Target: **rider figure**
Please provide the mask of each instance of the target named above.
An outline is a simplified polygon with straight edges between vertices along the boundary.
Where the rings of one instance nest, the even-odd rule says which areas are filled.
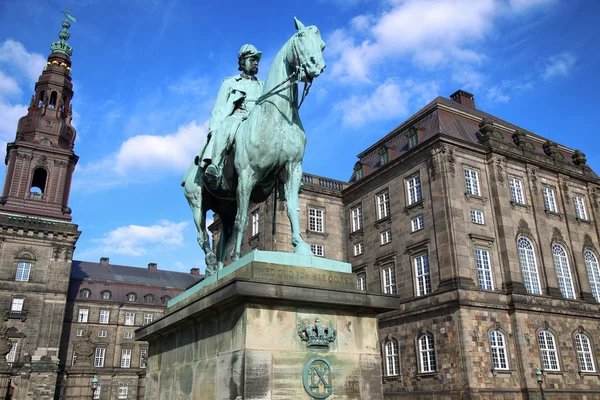
[[[229,147],[237,129],[242,121],[246,118],[263,92],[263,82],[255,76],[258,71],[258,66],[262,53],[250,44],[244,44],[238,54],[238,63],[241,74],[226,78],[221,85],[211,116],[209,124],[208,142],[200,164],[200,168],[206,168],[204,175],[214,183],[219,181],[224,156]]]

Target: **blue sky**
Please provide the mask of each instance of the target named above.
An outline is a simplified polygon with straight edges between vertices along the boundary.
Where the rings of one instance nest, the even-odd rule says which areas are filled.
[[[294,32],[293,15],[307,25],[318,25],[326,44],[327,71],[316,81],[300,113],[309,139],[303,168],[306,172],[346,180],[351,174],[356,155],[438,95],[448,96],[459,88],[474,93],[478,108],[567,146],[585,151],[590,166],[599,173],[597,116],[599,87],[600,2],[579,0],[285,0],[248,3],[239,1],[109,0],[1,0],[0,5],[0,146],[14,139],[18,118],[26,114],[26,106],[62,22],[61,10],[69,6],[77,21],[70,29],[73,48],[74,122],[78,133],[75,151],[80,156],[70,200],[74,221],[83,232],[74,258],[95,261],[102,256],[110,257],[111,263],[142,266],[156,261],[161,269],[187,271],[194,266],[204,269],[203,255],[196,243],[196,232],[179,182],[185,170],[205,139],[208,118],[222,78],[237,73],[237,52],[243,43],[254,43],[263,53],[259,75],[264,79],[273,56]]]

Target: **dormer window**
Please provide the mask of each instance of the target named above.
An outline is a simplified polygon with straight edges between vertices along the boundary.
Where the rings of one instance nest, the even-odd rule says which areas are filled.
[[[101,294],[103,300],[107,300],[111,299],[112,296],[110,291],[103,291]]]
[[[411,128],[408,132],[407,134],[408,138],[408,147],[409,149],[415,147],[418,143],[418,133],[416,129],[415,128]]]
[[[88,289],[82,289],[80,292],[80,297],[85,298],[89,298],[91,295],[91,291]]]
[[[383,146],[379,148],[378,153],[380,157],[380,166],[383,166],[389,163],[389,151],[387,147],[385,146]]]
[[[355,164],[354,168],[356,179],[357,180],[358,180],[362,179],[364,175],[363,166],[361,162],[359,161]]]
[[[145,302],[148,303],[153,303],[154,301],[154,296],[152,294],[148,294],[144,296]]]
[[[127,296],[127,300],[130,302],[135,302],[137,299],[137,295],[134,293],[129,293]]]

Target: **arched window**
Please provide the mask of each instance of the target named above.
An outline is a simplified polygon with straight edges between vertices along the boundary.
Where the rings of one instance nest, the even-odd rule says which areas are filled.
[[[38,102],[37,106],[38,108],[42,106],[44,102],[44,99],[46,95],[44,90],[42,90],[39,95]]]
[[[381,167],[389,163],[389,151],[387,147],[388,146],[383,145],[385,146],[380,147],[378,151],[378,152],[380,159],[380,167]]]
[[[101,293],[102,299],[107,300],[111,299],[112,295],[110,291],[104,291]]]
[[[595,372],[595,366],[593,358],[592,348],[590,340],[587,335],[581,333],[577,333],[574,337],[575,347],[577,352],[580,369],[580,372]]]
[[[533,245],[526,237],[521,237],[517,240],[520,261],[523,277],[523,282],[529,294],[541,294],[541,290],[539,280]]]
[[[357,180],[358,180],[362,179],[364,175],[363,166],[361,162],[359,160],[357,163],[356,161],[354,168],[356,179]]]
[[[49,104],[49,108],[56,108],[57,100],[57,92],[52,90]]]
[[[434,336],[430,333],[425,333],[420,336],[418,340],[419,352],[420,368],[420,372],[423,373],[435,372],[437,368],[435,351]]]
[[[137,299],[137,295],[134,293],[131,293],[127,294],[127,301],[131,302],[135,302]]]
[[[587,249],[584,253],[584,257],[589,279],[590,284],[592,292],[597,302],[600,302],[600,270],[598,260],[594,253]]]
[[[163,304],[167,304],[169,300],[171,300],[170,296],[166,296],[166,295],[161,298],[162,305]]]
[[[85,298],[89,298],[91,295],[91,291],[88,289],[82,289],[80,292],[80,297]]]
[[[153,303],[155,299],[153,294],[148,294],[144,296],[144,299],[146,303]]]
[[[538,333],[538,342],[542,364],[544,370],[548,370],[555,371],[560,370],[560,366],[558,358],[558,353],[554,336],[549,330],[543,330]]]
[[[489,338],[492,355],[493,368],[496,370],[506,370],[509,368],[508,363],[508,359],[507,355],[506,344],[504,334],[498,330],[494,330],[489,333]]]
[[[552,249],[555,267],[558,280],[559,289],[565,298],[575,299],[573,284],[568,261],[567,254],[565,250],[561,245],[557,244],[553,244]]]
[[[42,200],[45,189],[47,178],[47,171],[43,168],[36,168],[33,173],[33,175],[30,190],[30,198]]]
[[[385,353],[385,376],[395,376],[399,375],[399,348],[398,343],[395,339],[391,338],[386,342],[384,347]]]

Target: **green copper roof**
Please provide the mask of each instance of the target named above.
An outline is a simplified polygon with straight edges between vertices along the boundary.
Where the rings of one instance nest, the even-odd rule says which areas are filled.
[[[72,55],[73,49],[66,41],[70,38],[70,34],[68,30],[72,24],[68,20],[75,22],[77,20],[70,14],[70,10],[66,12],[60,11],[65,15],[65,19],[62,23],[62,28],[58,34],[60,41],[54,42],[52,43],[50,48],[52,52],[59,52],[65,54],[70,57]]]

